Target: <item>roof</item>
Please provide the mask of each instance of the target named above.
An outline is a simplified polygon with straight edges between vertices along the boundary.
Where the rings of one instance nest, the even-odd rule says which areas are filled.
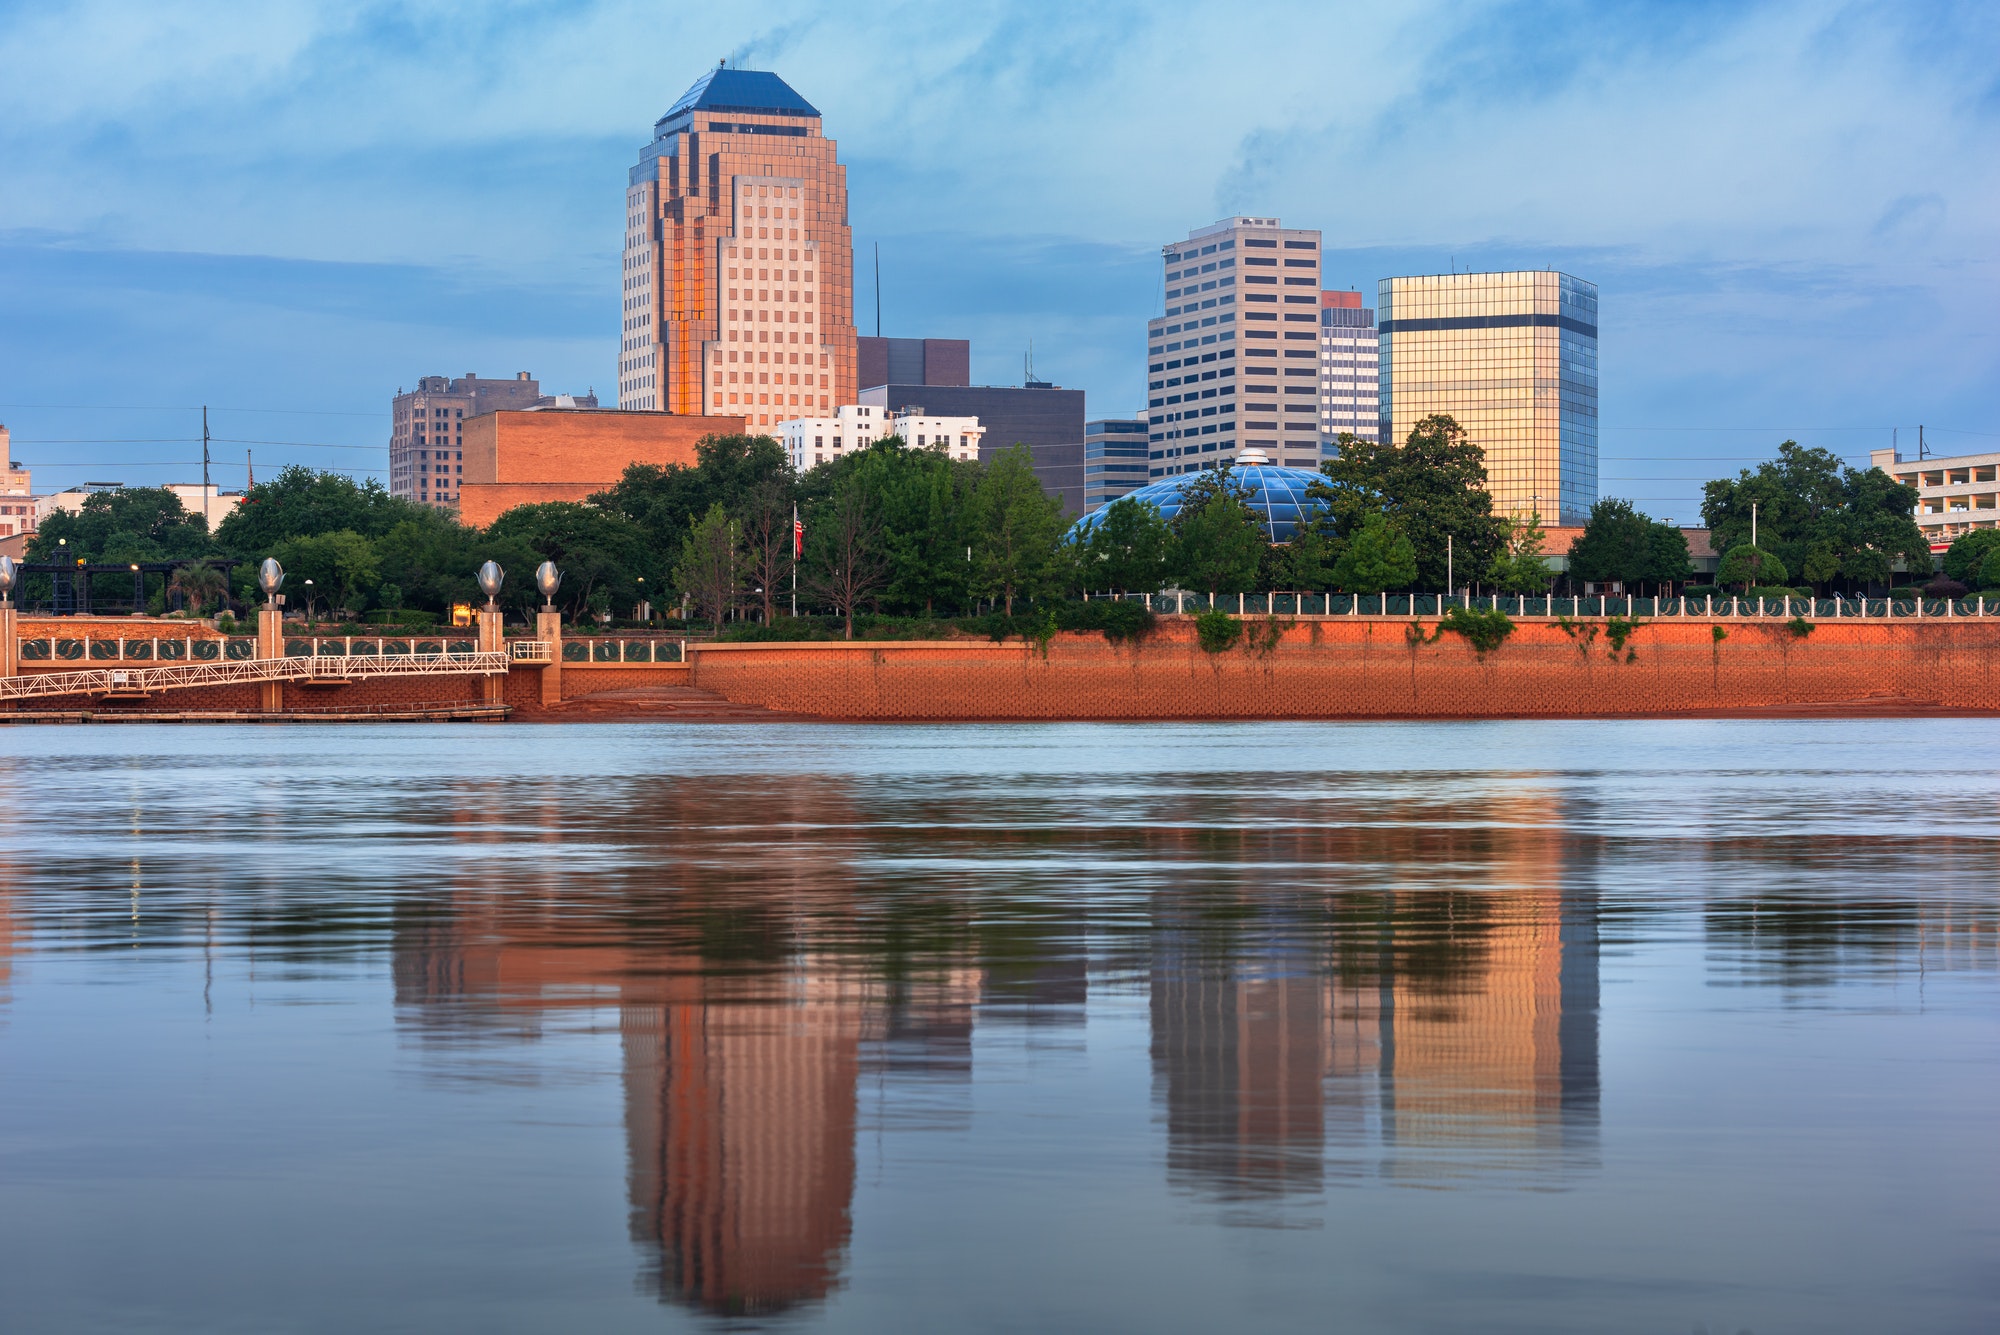
[[[775,114],[818,118],[821,114],[774,73],[717,67],[708,71],[681,96],[660,120],[664,122],[693,110],[755,114]]]
[[[1323,477],[1317,471],[1262,464],[1239,464],[1229,470],[1229,477],[1249,492],[1248,505],[1259,516],[1267,541],[1283,543],[1292,540],[1298,523],[1320,509],[1318,503],[1308,498],[1307,489]],[[1213,476],[1205,470],[1198,470],[1154,481],[1120,497],[1155,506],[1170,521],[1179,511],[1183,490],[1203,476]],[[1084,516],[1072,526],[1071,535],[1081,537],[1101,522],[1114,500]]]

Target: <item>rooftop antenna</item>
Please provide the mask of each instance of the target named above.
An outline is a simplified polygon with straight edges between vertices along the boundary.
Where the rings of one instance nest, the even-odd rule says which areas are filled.
[[[251,450],[246,449],[246,490],[254,487],[254,464]]]
[[[881,337],[881,299],[880,276],[879,241],[874,243],[874,270],[875,286],[876,326],[875,334],[877,338]]]
[[[205,524],[212,523],[209,500],[210,492],[210,437],[207,405],[202,408],[203,418],[203,516]]]
[[[1920,424],[1919,429],[1919,462],[1927,457],[1927,450],[1924,434],[1925,430],[1924,426]]]

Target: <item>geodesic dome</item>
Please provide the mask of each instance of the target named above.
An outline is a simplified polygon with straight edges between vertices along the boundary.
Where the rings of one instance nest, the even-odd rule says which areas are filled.
[[[1230,469],[1230,477],[1250,492],[1249,507],[1261,517],[1267,541],[1282,543],[1291,541],[1301,518],[1310,518],[1320,507],[1307,497],[1307,488],[1322,475],[1315,471],[1252,463],[1238,465]],[[1154,505],[1171,522],[1180,508],[1183,490],[1202,476],[1200,470],[1157,480],[1122,497]],[[1082,538],[1101,521],[1108,504],[1079,519],[1072,528],[1071,537]]]

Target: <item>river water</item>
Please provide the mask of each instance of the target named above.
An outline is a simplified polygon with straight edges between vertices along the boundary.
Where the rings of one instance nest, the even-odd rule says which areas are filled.
[[[1991,1331],[2000,1321],[2000,722],[1808,721],[1230,725],[6,728],[0,753],[0,1329],[30,1331],[646,1331],[698,1329],[1217,1331]]]

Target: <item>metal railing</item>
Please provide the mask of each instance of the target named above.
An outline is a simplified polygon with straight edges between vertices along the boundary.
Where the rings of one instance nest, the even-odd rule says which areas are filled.
[[[1218,594],[1176,592],[1153,594],[1093,594],[1092,599],[1141,601],[1159,615],[1187,615],[1215,609],[1236,616],[1422,618],[1438,618],[1454,607],[1500,611],[1515,619],[1604,619],[1608,617],[1703,620],[1811,619],[1924,620],[2000,618],[2000,598],[1973,597],[1954,600],[1911,598],[1780,598],[1497,595],[1264,593]]]
[[[309,656],[212,662],[150,669],[127,668],[38,673],[0,678],[0,700],[55,696],[167,690],[291,680],[350,680],[393,676],[498,675],[508,672],[510,660],[508,653],[476,653],[468,654],[417,654],[383,657]]]
[[[547,641],[524,640],[508,641],[508,652],[512,661],[521,664],[548,664],[554,662],[554,646]]]

